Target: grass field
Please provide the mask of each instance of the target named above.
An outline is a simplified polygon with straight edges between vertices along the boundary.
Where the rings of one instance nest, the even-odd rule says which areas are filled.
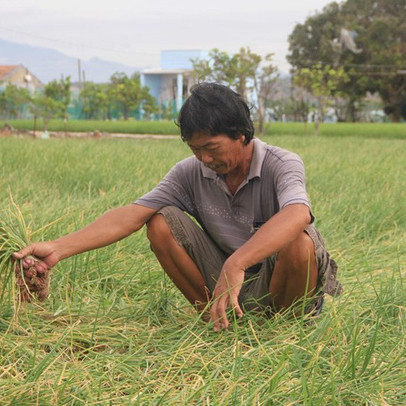
[[[279,316],[269,319],[247,314],[226,332],[214,333],[198,317],[164,274],[150,250],[144,231],[106,248],[65,260],[53,270],[51,295],[47,302],[17,305],[5,297],[0,310],[0,405],[9,405],[322,405],[406,405],[406,210],[405,201],[406,145],[404,140],[391,138],[368,139],[352,136],[282,136],[262,137],[265,141],[293,150],[301,155],[306,164],[308,189],[318,228],[322,231],[331,254],[339,264],[339,278],[346,290],[340,298],[327,299],[323,314],[312,324],[305,316],[294,320]],[[41,140],[0,138],[0,209],[8,213],[10,192],[21,209],[35,240],[51,239],[84,226],[110,208],[129,203],[154,186],[174,163],[191,154],[180,140],[85,140],[62,139]]]
[[[179,130],[173,121],[137,121],[133,120],[123,121],[101,121],[79,120],[70,120],[65,123],[61,120],[54,120],[49,123],[48,131],[92,132],[97,130],[101,132],[111,133],[150,134],[178,134]],[[330,124],[326,123],[320,125],[319,135],[332,136],[359,136],[365,138],[406,139],[406,123],[391,124],[387,123],[346,123]],[[285,134],[306,136],[314,133],[314,128],[313,124],[296,123],[284,123],[276,122],[266,124],[264,130],[265,135],[287,135]],[[33,131],[34,127],[39,134],[44,126],[39,119],[34,126],[33,120],[7,120],[15,129]],[[0,129],[6,122],[7,121],[0,121]]]

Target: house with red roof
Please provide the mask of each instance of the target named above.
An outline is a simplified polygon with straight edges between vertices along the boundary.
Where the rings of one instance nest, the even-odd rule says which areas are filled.
[[[44,86],[40,80],[32,73],[28,69],[22,65],[0,65],[0,91],[4,89],[8,84],[12,84],[18,87],[22,87],[27,89],[33,92],[43,87]]]

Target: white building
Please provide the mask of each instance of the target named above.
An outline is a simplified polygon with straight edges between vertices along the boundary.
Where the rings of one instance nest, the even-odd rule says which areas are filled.
[[[192,64],[191,60],[200,59],[204,59],[208,57],[208,51],[196,50],[166,50],[161,52],[161,64],[160,68],[152,69],[145,69],[141,74],[140,80],[142,86],[147,86],[150,90],[150,94],[156,99],[158,104],[166,108],[170,105],[174,112],[178,112],[189,93],[190,88],[194,83],[192,75]]]

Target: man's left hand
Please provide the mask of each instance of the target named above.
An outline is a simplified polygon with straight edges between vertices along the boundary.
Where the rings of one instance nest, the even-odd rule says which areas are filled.
[[[229,325],[226,313],[228,307],[232,306],[237,317],[242,317],[243,313],[238,302],[238,298],[244,279],[245,274],[243,269],[228,266],[226,261],[223,267],[213,293],[213,304],[210,310],[210,316],[211,320],[214,324],[213,328],[216,332],[223,328],[227,329]]]

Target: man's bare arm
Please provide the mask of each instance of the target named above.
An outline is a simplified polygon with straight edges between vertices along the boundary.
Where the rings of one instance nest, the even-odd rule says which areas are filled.
[[[303,204],[293,204],[287,206],[262,225],[254,235],[228,258],[227,262],[238,268],[245,269],[278,252],[291,242],[295,240],[311,221],[309,208]]]
[[[108,212],[86,227],[80,230],[52,241],[31,244],[13,255],[15,259],[21,259],[28,256],[35,256],[41,260],[35,265],[39,271],[49,269],[61,260],[80,253],[105,246],[120,240],[139,230],[152,216],[157,210],[134,204],[125,206],[114,209]],[[29,258],[24,260],[24,266],[32,266],[33,262]]]
[[[211,315],[211,319],[214,323],[214,330],[217,331],[223,328],[227,328],[229,323],[226,314],[227,307],[234,307],[237,316],[242,316],[243,314],[238,302],[238,298],[244,279],[244,271],[251,266],[279,251],[291,242],[295,240],[310,222],[310,212],[308,206],[301,204],[294,204],[286,207],[276,214],[269,220],[244,244],[229,257],[225,262],[223,266],[213,294],[213,298],[214,302],[210,311]]]

